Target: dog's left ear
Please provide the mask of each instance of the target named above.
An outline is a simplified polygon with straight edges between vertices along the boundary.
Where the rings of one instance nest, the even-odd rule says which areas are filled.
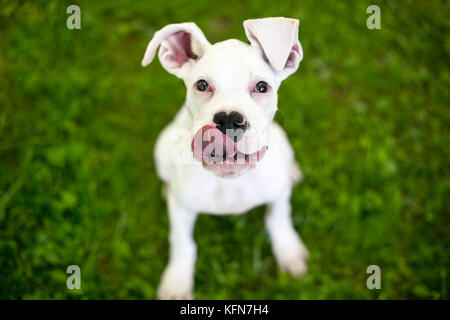
[[[298,69],[299,64],[303,57],[303,51],[300,43],[298,37],[299,20],[295,19],[279,17],[273,18],[253,19],[244,21],[244,26],[246,34],[252,46],[260,48],[265,59],[275,72],[279,79],[283,80],[293,73]]]
[[[184,23],[168,25],[156,32],[147,47],[142,63],[144,67],[151,63],[155,56],[158,47],[160,47],[158,57],[163,67],[170,73],[182,79],[187,75],[195,64],[202,56],[207,47],[211,46],[210,44],[196,24],[189,22]]]

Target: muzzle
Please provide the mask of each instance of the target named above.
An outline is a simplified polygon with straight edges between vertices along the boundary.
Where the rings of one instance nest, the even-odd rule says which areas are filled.
[[[247,167],[253,167],[258,161],[262,160],[268,147],[264,146],[256,152],[250,153],[244,153],[239,151],[235,142],[230,137],[231,135],[224,134],[221,130],[211,125],[206,125],[199,129],[195,134],[191,144],[191,149],[196,160],[201,161],[204,166],[220,165],[224,165],[228,167],[243,165]]]

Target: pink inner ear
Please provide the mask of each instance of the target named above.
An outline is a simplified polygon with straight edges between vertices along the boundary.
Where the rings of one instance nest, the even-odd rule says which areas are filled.
[[[164,59],[166,59],[180,67],[187,62],[189,58],[193,59],[197,59],[197,55],[192,52],[191,38],[190,34],[184,31],[180,31],[175,33],[171,36],[166,39],[164,44],[161,48]]]
[[[288,67],[293,67],[295,66],[295,62],[300,56],[300,49],[297,43],[292,48],[287,60],[286,63],[285,67],[290,68]]]

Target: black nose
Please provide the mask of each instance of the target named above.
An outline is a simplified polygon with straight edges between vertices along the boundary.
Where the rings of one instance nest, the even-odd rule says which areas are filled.
[[[236,142],[240,140],[243,135],[244,131],[250,127],[247,121],[244,122],[244,116],[238,112],[234,111],[228,114],[225,112],[219,112],[215,114],[212,121],[216,124],[216,128],[220,130],[223,133],[227,135],[231,138]]]

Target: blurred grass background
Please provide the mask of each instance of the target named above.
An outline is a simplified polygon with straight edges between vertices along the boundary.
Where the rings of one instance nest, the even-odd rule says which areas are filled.
[[[271,16],[285,16],[301,19],[299,36],[305,52],[299,71],[284,82],[279,93],[279,112],[276,118],[287,131],[306,178],[293,192],[293,220],[311,253],[308,275],[298,281],[278,270],[263,224],[264,207],[238,217],[200,216],[195,231],[198,250],[195,296],[199,299],[374,299],[403,298],[448,299],[449,295],[449,118],[449,93],[450,13],[448,1],[154,1],[0,1],[0,298],[17,299],[154,299],[157,284],[168,257],[168,230],[167,215],[152,157],[156,137],[184,102],[184,84],[164,71],[157,61],[147,68],[139,66],[147,44],[154,32],[168,23],[195,21],[212,43],[234,37],[247,42],[242,25],[244,19]],[[72,264],[81,266],[81,291],[71,291],[66,288],[66,267]],[[72,3],[81,6],[81,30],[66,29],[66,7]],[[381,30],[366,29],[366,7],[372,3],[381,7]],[[373,263],[381,267],[381,290],[366,289],[366,268]]]

